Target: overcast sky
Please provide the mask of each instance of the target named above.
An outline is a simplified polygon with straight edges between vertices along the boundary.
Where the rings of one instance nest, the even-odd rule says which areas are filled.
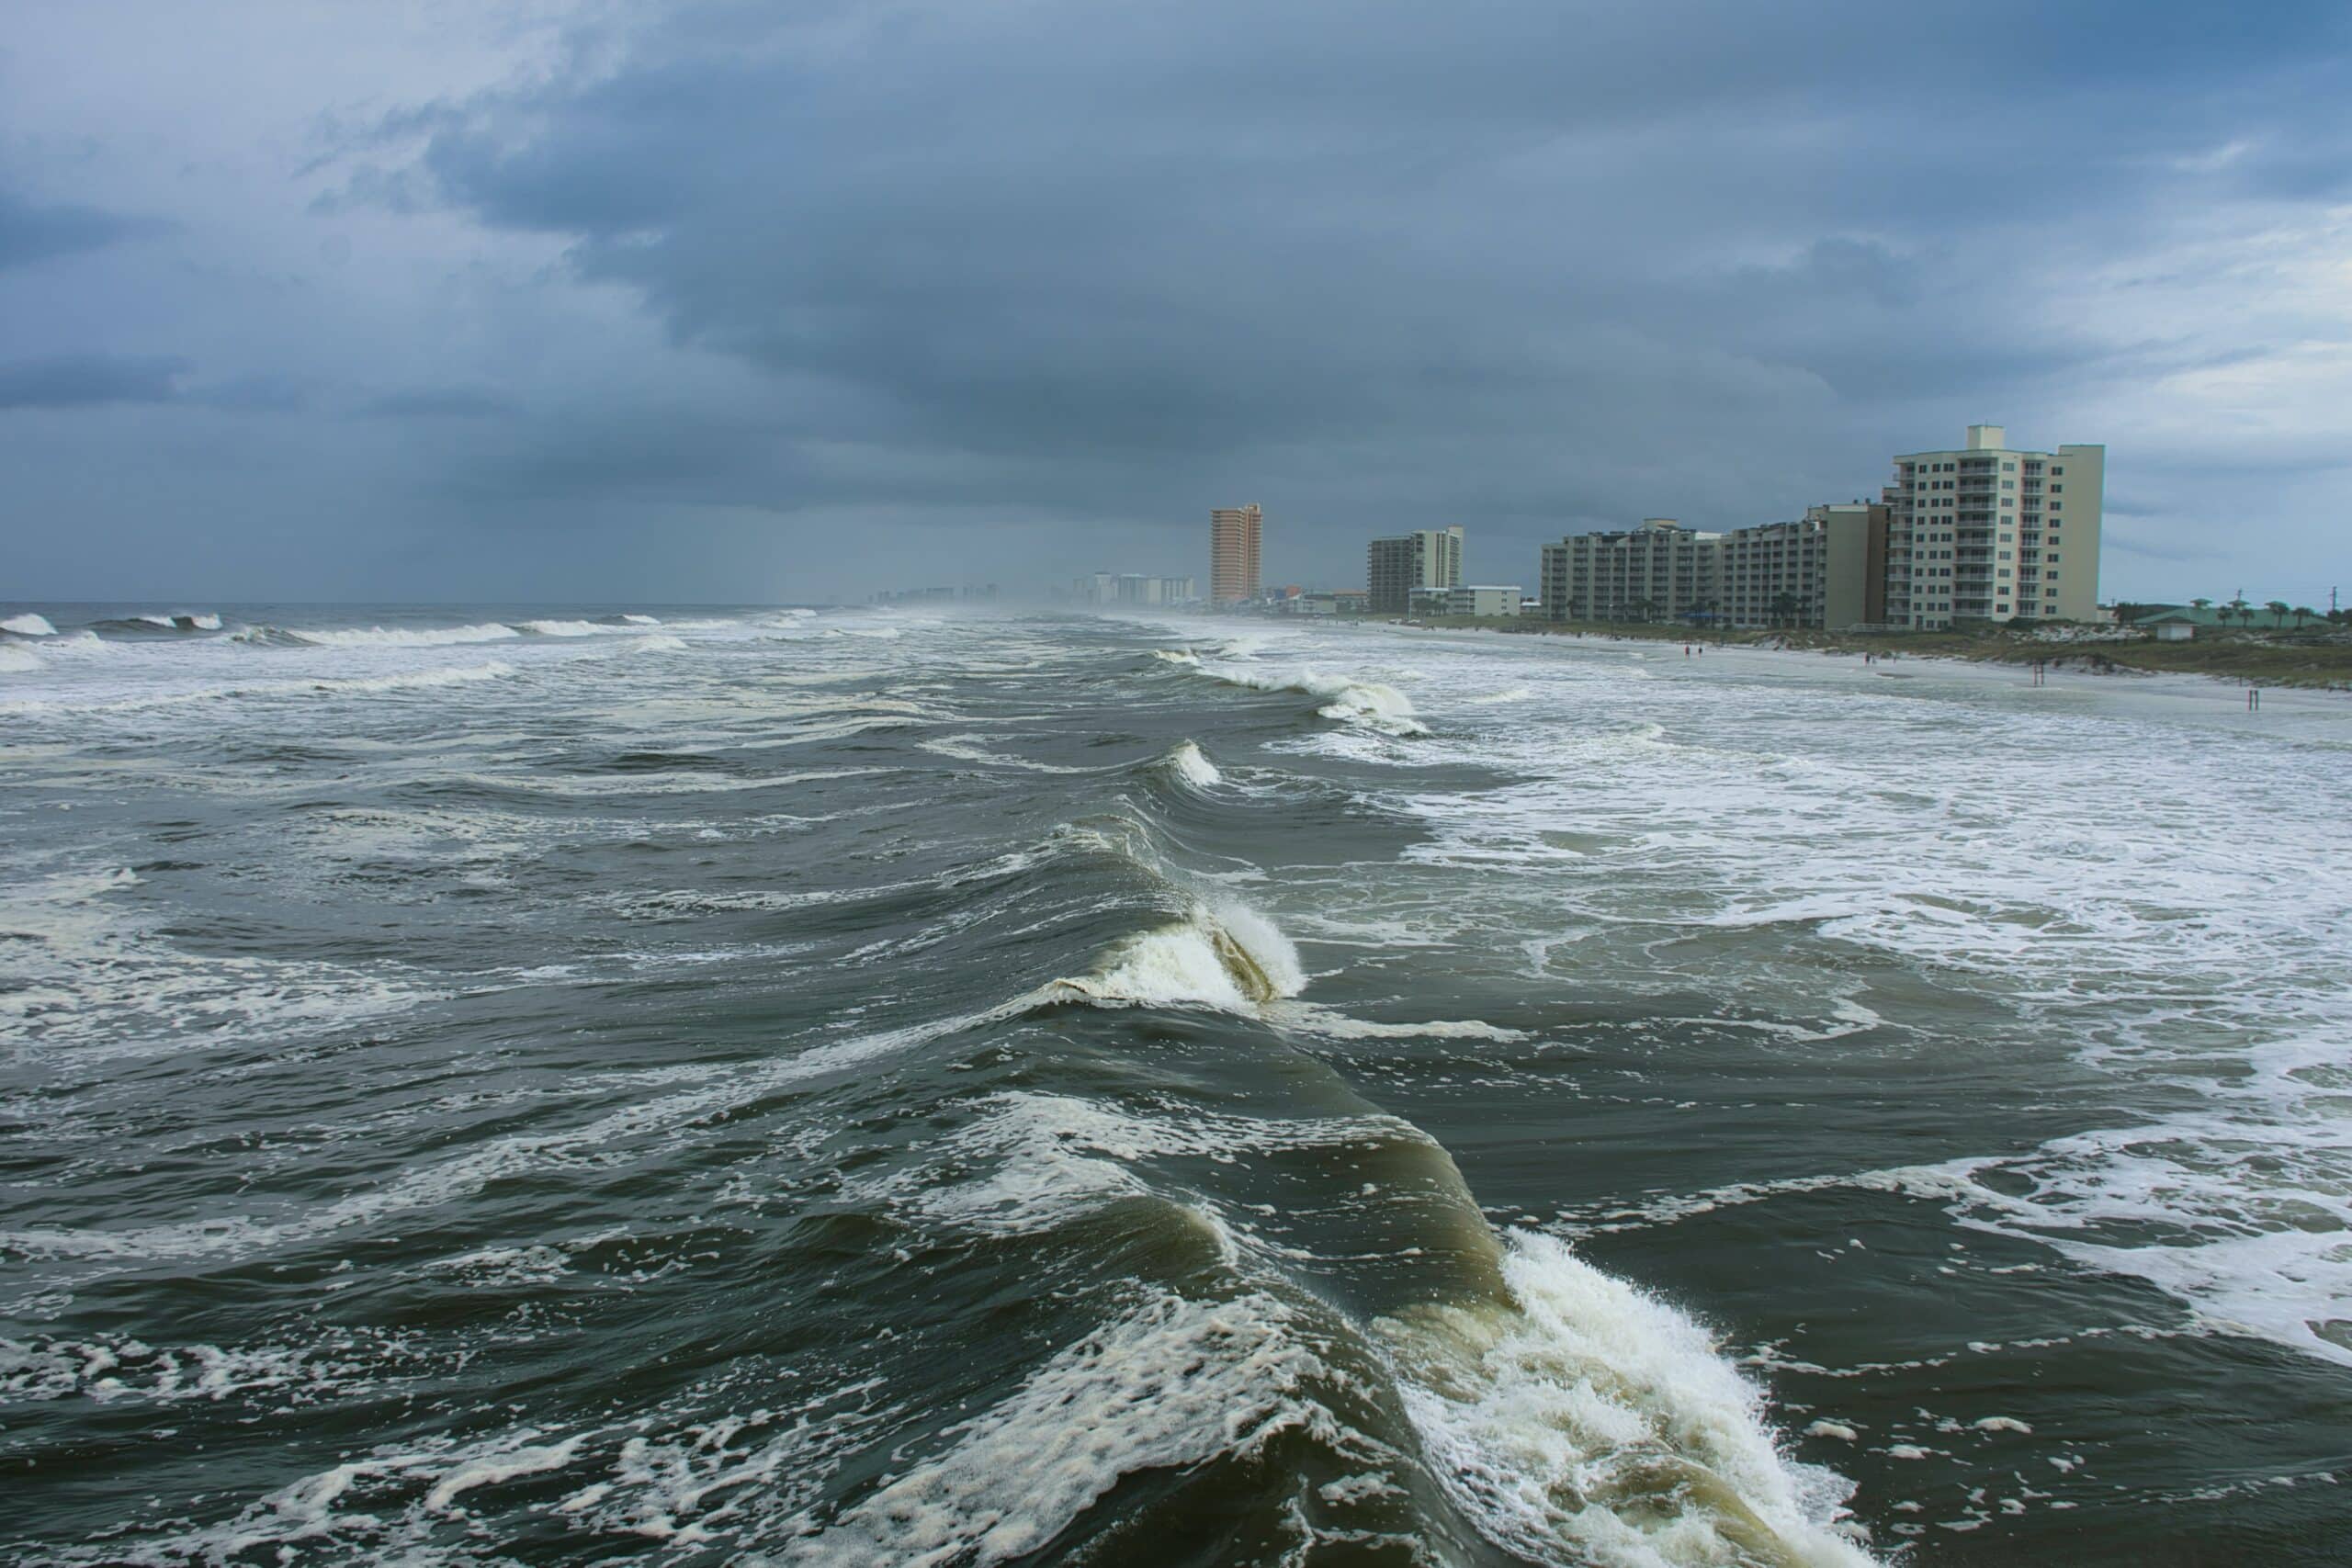
[[[1462,523],[1472,581],[1532,583],[1538,540],[1658,514],[1725,528],[1878,492],[1894,452],[1957,444],[1968,422],[2004,422],[2017,446],[2109,445],[2105,592],[2132,597],[2352,598],[2352,5],[2324,2],[1746,0],[956,0],[728,6],[465,3],[345,6],[16,0],[0,12],[0,599],[805,600],[932,581],[1044,584],[1098,568],[1205,574],[1207,509],[1261,501],[1270,579],[1355,586],[1371,533]]]

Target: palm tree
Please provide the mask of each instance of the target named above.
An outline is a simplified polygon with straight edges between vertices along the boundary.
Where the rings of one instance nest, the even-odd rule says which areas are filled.
[[[2305,624],[2315,617],[2315,612],[2310,608],[2298,606],[2290,612],[2295,618],[2295,629],[2301,630]]]
[[[2272,629],[2284,629],[2290,608],[2284,601],[2267,601],[2264,608],[2272,615]]]
[[[1784,591],[1773,596],[1770,608],[1775,626],[1782,626],[1794,620],[1798,608],[1798,602],[1793,594]]]

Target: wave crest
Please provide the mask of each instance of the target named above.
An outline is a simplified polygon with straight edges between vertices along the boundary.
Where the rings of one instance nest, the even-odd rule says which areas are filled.
[[[1306,981],[1294,947],[1271,920],[1236,903],[1216,910],[1200,902],[1182,919],[1130,936],[1114,946],[1092,973],[1080,977],[1056,979],[1042,993],[1048,998],[1074,997],[1107,1005],[1204,1005],[1237,1011],[1298,994]]]
[[[1565,1543],[1583,1560],[1663,1564],[1750,1562],[1793,1568],[1860,1568],[1872,1559],[1838,1527],[1849,1485],[1832,1472],[1787,1461],[1765,1420],[1763,1394],[1719,1353],[1702,1326],[1646,1292],[1587,1264],[1560,1241],[1533,1232],[1508,1232],[1502,1264],[1506,1300],[1416,1308],[1376,1324],[1396,1361],[1406,1408],[1442,1484],[1493,1540],[1550,1562]]]
[[[1160,765],[1169,773],[1192,787],[1204,789],[1222,784],[1224,774],[1205,755],[1195,742],[1187,739],[1160,758]]]
[[[1293,692],[1324,699],[1317,716],[1400,737],[1425,735],[1430,729],[1420,722],[1409,699],[1393,686],[1344,674],[1329,674],[1311,670],[1261,670],[1229,664],[1212,664],[1193,660],[1201,674],[1227,684],[1267,692]]]

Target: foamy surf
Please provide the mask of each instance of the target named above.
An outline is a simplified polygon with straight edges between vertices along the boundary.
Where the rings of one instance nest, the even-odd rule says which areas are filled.
[[[40,615],[28,613],[0,619],[0,631],[25,637],[48,637],[56,635],[54,626]]]
[[[1316,711],[1319,716],[1356,725],[1395,737],[1427,735],[1429,727],[1420,722],[1409,699],[1391,685],[1344,675],[1322,673],[1312,670],[1261,669],[1243,664],[1201,662],[1192,661],[1203,675],[1227,684],[1267,692],[1292,692],[1324,699]]]
[[[1873,1560],[1838,1524],[1850,1486],[1829,1472],[1788,1461],[1766,1419],[1763,1395],[1725,1359],[1702,1327],[1657,1299],[1581,1261],[1562,1243],[1534,1232],[1509,1232],[1500,1260],[1506,1300],[1411,1309],[1377,1325],[1396,1361],[1407,1408],[1440,1482],[1491,1540],[1541,1562],[1584,1561],[1638,1568],[1766,1563],[1777,1568],[1859,1568]]]
[[[303,627],[300,628],[255,627],[247,637],[249,640],[284,640],[329,648],[416,648],[512,640],[524,635],[504,623],[481,623],[452,627],[390,628],[381,626],[337,628]]]
[[[1317,1424],[1322,1415],[1302,1391],[1321,1366],[1295,1328],[1294,1311],[1270,1295],[1254,1294],[1229,1301],[1196,1301],[1170,1295],[1143,1304],[1057,1353],[1005,1399],[950,1431],[954,1446],[910,1466],[849,1509],[786,1548],[783,1562],[836,1568],[897,1568],[916,1562],[980,1568],[1014,1560],[1045,1547],[1129,1473],[1180,1469],[1222,1456],[1248,1457],[1282,1433]]]

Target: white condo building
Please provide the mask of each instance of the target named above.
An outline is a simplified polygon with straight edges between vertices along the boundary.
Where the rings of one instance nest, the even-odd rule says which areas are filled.
[[[1941,630],[1961,620],[2057,619],[2090,622],[2097,617],[2105,452],[2102,445],[2066,445],[2051,453],[2009,448],[2002,425],[1970,425],[1963,448],[1898,455],[1894,483],[1885,492],[1889,512],[1884,616],[1893,626]]]

